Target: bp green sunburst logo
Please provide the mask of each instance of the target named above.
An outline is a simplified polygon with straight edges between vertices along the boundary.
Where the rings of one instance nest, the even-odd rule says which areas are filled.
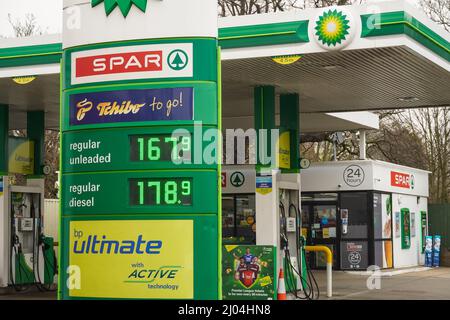
[[[126,17],[128,14],[133,4],[143,12],[147,11],[146,10],[147,4],[147,0],[92,0],[91,5],[92,3],[92,7],[94,7],[98,5],[102,2],[104,2],[106,15],[107,14],[108,15],[118,6],[124,17]]]
[[[350,27],[349,22],[346,15],[341,11],[335,10],[329,10],[325,12],[320,16],[316,22],[316,26],[315,28],[316,32],[315,34],[318,38],[319,42],[329,47],[336,46],[344,41],[348,39],[349,31]]]

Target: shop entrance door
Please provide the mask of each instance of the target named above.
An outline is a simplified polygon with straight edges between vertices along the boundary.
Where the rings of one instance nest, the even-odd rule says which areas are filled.
[[[369,264],[369,258],[372,251],[369,241],[369,235],[371,234],[370,213],[373,208],[369,192],[361,192],[320,193],[308,194],[302,194],[302,233],[307,239],[307,245],[324,245],[329,247],[333,254],[333,268],[343,270],[365,270]],[[322,253],[307,253],[307,258],[311,268],[326,268],[326,256]]]
[[[328,194],[315,194],[310,197],[307,196],[302,199],[302,232],[305,237],[306,235],[308,245],[323,245],[329,247],[333,254],[333,267],[336,268],[339,264],[337,251],[338,249],[337,235],[338,221],[338,195],[333,193]],[[308,260],[311,268],[326,268],[326,258],[325,253],[308,253]]]
[[[369,258],[371,251],[369,244],[369,237],[371,230],[370,217],[370,213],[373,208],[373,202],[369,201],[370,192],[341,192],[339,204],[340,205],[338,218],[340,225],[338,232],[339,242],[338,250],[340,257],[339,269],[344,270],[366,270],[369,264]]]

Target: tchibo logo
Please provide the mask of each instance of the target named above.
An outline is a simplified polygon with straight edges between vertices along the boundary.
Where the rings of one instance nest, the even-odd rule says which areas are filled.
[[[391,171],[391,186],[409,189],[414,189],[414,183],[415,185],[414,176],[415,175],[402,173],[399,172]]]
[[[127,80],[133,80],[163,78],[188,78],[193,76],[193,43],[174,43],[172,44],[162,44],[116,47],[75,52],[71,54],[71,63],[72,67],[71,76],[71,85],[90,83]]]
[[[89,235],[84,239],[83,231],[75,230],[73,236],[76,239],[73,244],[73,254],[117,254],[130,255],[134,254],[143,255],[160,255],[163,244],[162,240],[145,240],[142,234],[137,236],[136,240],[119,240],[108,239],[106,235],[99,236],[95,235]]]

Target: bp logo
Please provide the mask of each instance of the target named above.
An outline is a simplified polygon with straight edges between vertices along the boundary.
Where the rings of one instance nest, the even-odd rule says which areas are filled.
[[[245,180],[245,176],[240,172],[235,172],[231,175],[230,180],[231,184],[235,187],[240,187],[244,184]]]
[[[348,45],[352,40],[354,36],[356,27],[351,12],[344,9],[330,8],[332,9],[327,9],[317,16],[312,24],[311,29],[312,36],[321,47],[330,50],[336,50],[341,49]]]
[[[104,2],[106,15],[107,14],[108,15],[118,6],[124,17],[126,17],[128,14],[133,4],[143,12],[147,11],[146,10],[147,4],[147,0],[92,0],[91,4],[93,8],[102,2]]]
[[[168,55],[168,59],[167,62],[170,68],[176,71],[178,71],[182,70],[188,65],[189,59],[187,54],[184,50],[176,49],[178,50],[174,50]]]

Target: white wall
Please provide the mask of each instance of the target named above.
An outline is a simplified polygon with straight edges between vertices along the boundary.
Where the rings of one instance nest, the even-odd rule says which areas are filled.
[[[372,190],[421,196],[428,197],[429,192],[428,187],[429,184],[428,179],[429,172],[422,170],[398,165],[381,161],[371,160],[355,160],[351,161],[337,161],[313,163],[310,168],[301,171],[303,192],[345,191],[362,191]],[[408,187],[399,187],[392,183],[391,176],[394,172],[406,175],[415,182]],[[349,176],[351,172],[355,172],[359,167],[358,175]]]
[[[217,3],[213,1],[197,0],[172,0],[168,1],[148,0],[147,9],[145,13],[133,5],[126,19],[117,7],[107,17],[103,2],[92,9],[90,0],[64,0],[63,48],[68,48],[74,46],[115,41],[158,38],[187,37],[216,37],[218,32]]]
[[[420,218],[420,211],[424,209],[424,205],[426,209],[426,198],[420,198],[418,205],[417,201],[418,197],[409,195],[393,194],[392,198],[393,216],[393,237],[394,259],[394,268],[410,267],[419,265],[419,261],[421,241]],[[403,208],[407,208],[410,210],[411,218],[414,213],[415,219],[415,237],[413,232],[411,229],[411,245],[409,249],[401,249],[401,220],[399,230],[397,233],[395,226],[396,220],[395,222],[396,213],[400,211]]]

